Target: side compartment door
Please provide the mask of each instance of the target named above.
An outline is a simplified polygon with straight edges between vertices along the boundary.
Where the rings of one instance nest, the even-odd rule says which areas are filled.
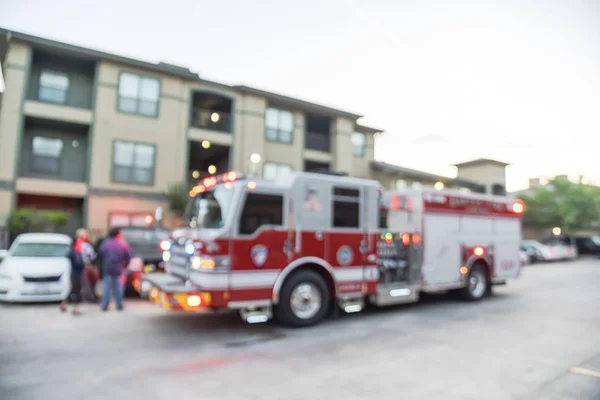
[[[360,293],[362,288],[365,259],[368,248],[367,231],[363,229],[364,207],[364,188],[359,185],[351,185],[347,184],[341,185],[331,184],[331,203],[330,228],[326,236],[326,244],[325,253],[327,262],[333,267],[338,293],[343,294]]]
[[[325,252],[326,232],[329,226],[328,220],[327,216],[331,214],[330,203],[329,185],[325,181],[301,179],[296,186],[295,184],[292,200],[293,208],[293,220],[290,226],[290,230],[292,253],[292,259],[304,257],[316,257],[320,259],[325,259]]]
[[[423,235],[426,236],[424,240],[424,257],[422,269],[423,277],[426,285],[440,285],[460,282],[461,250],[461,246],[458,239],[460,229],[458,216],[449,215],[424,214],[424,220]]]
[[[521,238],[521,230],[520,221],[515,219],[498,219],[494,221],[494,227],[496,234],[494,241],[494,267],[493,278],[502,279],[515,277],[519,275],[520,271],[520,263],[519,254]]]

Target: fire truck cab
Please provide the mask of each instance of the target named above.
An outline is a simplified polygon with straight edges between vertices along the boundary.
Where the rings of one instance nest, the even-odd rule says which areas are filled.
[[[451,207],[441,210],[435,208],[446,194],[406,193],[385,193],[376,181],[312,173],[294,173],[275,181],[264,181],[230,172],[207,178],[190,191],[190,202],[185,216],[186,226],[174,231],[169,241],[161,243],[167,274],[148,274],[142,279],[150,285],[150,297],[166,309],[214,311],[235,308],[247,322],[264,322],[275,316],[283,325],[304,326],[318,323],[336,306],[349,313],[361,311],[367,302],[382,306],[417,301],[421,290],[462,289],[467,299],[476,300],[482,298],[491,283],[499,282],[518,273],[518,262],[508,269],[508,256],[497,258],[497,254],[514,250],[514,257],[518,257],[520,234],[492,221],[488,215],[483,216],[485,223],[473,222],[456,214],[449,219],[435,213],[455,210]],[[512,202],[503,198],[496,201],[511,218]],[[483,240],[481,228],[490,224],[490,236]],[[474,227],[467,233],[461,231],[465,226]],[[439,217],[430,220],[428,212]],[[443,201],[457,203],[448,197]],[[506,267],[497,267],[497,260]],[[505,241],[494,239],[503,236]]]

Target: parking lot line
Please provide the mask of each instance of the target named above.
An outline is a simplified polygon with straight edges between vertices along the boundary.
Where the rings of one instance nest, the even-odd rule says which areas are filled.
[[[589,376],[593,377],[600,378],[600,372],[583,368],[576,367],[572,367],[569,371],[572,373]]]

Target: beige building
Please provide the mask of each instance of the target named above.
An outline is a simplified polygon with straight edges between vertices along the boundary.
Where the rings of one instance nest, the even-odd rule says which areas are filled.
[[[141,221],[158,206],[166,207],[166,189],[171,183],[199,178],[231,169],[258,172],[268,179],[291,170],[334,171],[360,177],[379,179],[387,189],[418,183],[432,186],[440,181],[449,187],[480,191],[488,190],[491,184],[505,184],[494,169],[494,182],[485,180],[488,166],[465,169],[456,180],[374,161],[375,136],[383,131],[358,124],[360,115],[244,86],[229,86],[202,79],[188,69],[163,63],[154,64],[0,29],[0,57],[6,88],[0,96],[0,228],[12,209],[23,207],[68,210],[71,215],[69,230],[86,225],[95,234],[103,234],[111,223],[118,224]]]

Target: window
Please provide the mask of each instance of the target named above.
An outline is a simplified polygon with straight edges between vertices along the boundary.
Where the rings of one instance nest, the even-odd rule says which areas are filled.
[[[283,226],[283,196],[279,195],[269,195],[253,193],[248,193],[246,199],[240,220],[239,231],[240,234],[252,234],[258,230],[261,226],[268,225]]]
[[[287,143],[292,143],[293,139],[294,123],[293,114],[288,111],[271,108],[267,108],[265,117],[266,131],[266,140]]]
[[[115,141],[113,145],[113,182],[147,185],[152,185],[154,180],[155,146],[147,144],[137,144],[132,142],[120,141]]]
[[[275,180],[283,177],[291,173],[293,169],[290,165],[266,162],[263,168],[263,178],[269,180]]]
[[[52,173],[54,174],[59,173],[61,164],[62,154],[64,144],[62,140],[58,139],[37,136],[32,139],[32,154],[31,167],[33,171],[45,173]]]
[[[120,77],[119,88],[118,109],[122,112],[154,117],[158,115],[158,108],[160,93],[160,82],[157,78],[144,77],[129,73],[122,73]]]
[[[365,134],[358,132],[353,132],[351,138],[353,155],[357,157],[362,157],[365,155],[366,145],[366,138]]]
[[[69,78],[67,74],[62,73],[50,70],[42,70],[40,77],[38,96],[39,100],[56,103],[64,104],[67,99],[67,94],[69,86]]]
[[[355,188],[347,188],[335,187],[333,190],[333,202],[332,207],[333,211],[332,220],[332,226],[339,228],[358,228],[359,226],[360,191]]]
[[[398,179],[396,182],[396,190],[402,190],[407,188],[408,186],[408,184],[406,180],[402,179]]]
[[[69,253],[70,246],[66,244],[54,243],[20,243],[12,250],[11,257],[64,257]]]

